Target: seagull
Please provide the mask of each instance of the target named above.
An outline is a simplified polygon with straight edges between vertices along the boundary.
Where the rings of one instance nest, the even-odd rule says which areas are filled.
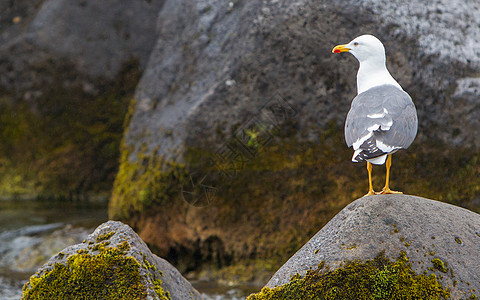
[[[407,149],[411,144],[416,136],[418,125],[418,120],[415,106],[411,98],[387,70],[385,48],[379,39],[371,35],[362,35],[345,44],[334,46],[332,53],[350,52],[359,62],[359,67],[357,75],[357,95],[353,100],[345,121],[345,139],[348,147],[353,147],[354,152],[352,162],[361,162],[366,161],[369,180],[369,192],[364,196],[378,194],[401,194],[401,192],[393,191],[389,188],[389,181],[391,162],[391,155],[401,149]],[[381,165],[386,163],[386,183],[381,192],[376,193],[373,188],[372,181],[372,164]]]

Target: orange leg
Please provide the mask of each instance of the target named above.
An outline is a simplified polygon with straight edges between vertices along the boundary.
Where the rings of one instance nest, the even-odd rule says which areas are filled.
[[[373,191],[372,176],[372,164],[369,162],[367,162],[367,168],[369,180],[369,190],[367,194],[363,196],[375,195],[376,194],[374,190]]]
[[[386,181],[385,186],[379,194],[403,194],[402,192],[394,191],[392,191],[389,187],[389,179],[391,163],[391,155],[388,155],[386,162]]]

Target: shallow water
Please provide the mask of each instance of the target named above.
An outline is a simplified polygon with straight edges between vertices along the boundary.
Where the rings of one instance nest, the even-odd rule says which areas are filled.
[[[51,255],[59,251],[73,242],[77,241],[90,232],[97,226],[106,221],[108,218],[105,204],[86,205],[75,202],[20,200],[0,200],[0,300],[21,299],[22,286],[35,271],[40,266],[48,260]]]
[[[218,283],[211,281],[191,281],[192,285],[199,291],[202,293],[202,299],[207,300],[241,300],[245,298],[252,293],[260,291],[261,287],[254,285],[249,285],[229,286],[219,285]]]
[[[87,205],[76,202],[21,200],[0,200],[0,300],[17,300],[21,298],[23,285],[34,272],[40,266],[56,253],[67,246],[80,242],[99,225],[108,220],[106,204],[93,204]],[[260,287],[247,285],[239,286],[223,286],[211,281],[197,281],[193,280],[192,283],[202,295],[205,300],[236,300],[245,299],[247,295],[260,289]]]

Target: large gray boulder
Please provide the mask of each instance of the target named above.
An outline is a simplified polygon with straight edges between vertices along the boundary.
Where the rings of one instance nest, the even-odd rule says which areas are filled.
[[[378,195],[360,198],[346,207],[331,220],[276,272],[267,284],[268,287],[276,287],[289,282],[290,278],[297,273],[304,275],[309,268],[315,268],[322,261],[333,270],[339,267],[346,261],[359,260],[363,261],[372,259],[382,251],[391,259],[395,260],[401,251],[405,251],[412,265],[412,269],[418,274],[425,272],[435,273],[443,287],[449,287],[452,299],[465,299],[480,291],[480,260],[478,256],[480,245],[480,215],[459,207],[415,196],[401,195]]]
[[[81,243],[66,248],[53,257],[34,274],[24,288],[23,299],[35,299],[40,294],[43,298],[47,295],[58,299],[69,296],[104,299],[124,299],[135,294],[135,299],[176,299],[180,300],[189,299],[200,299],[200,295],[182,275],[170,264],[165,260],[153,254],[142,240],[130,227],[119,222],[110,221],[101,225]],[[121,275],[131,279],[124,282]],[[120,274],[112,276],[118,269]],[[104,292],[108,290],[116,294],[110,294]],[[139,282],[135,281],[140,278]]]
[[[155,150],[162,156],[171,159],[181,157],[186,146],[203,147],[220,143],[224,135],[218,134],[219,128],[224,132],[254,116],[269,99],[280,93],[298,110],[299,117],[295,122],[296,135],[312,140],[318,138],[313,128],[323,129],[330,120],[341,126],[356,91],[355,78],[357,64],[352,56],[332,56],[331,50],[337,43],[344,43],[361,34],[371,33],[377,36],[385,43],[389,67],[393,75],[413,97],[418,109],[420,124],[419,136],[438,139],[456,145],[479,145],[474,133],[480,131],[480,109],[474,104],[480,93],[480,47],[479,43],[480,7],[475,1],[366,1],[344,0],[332,2],[300,0],[294,1],[218,1],[167,0],[159,17],[159,35],[146,70],[137,89],[136,96],[137,105],[125,141],[134,151]]]

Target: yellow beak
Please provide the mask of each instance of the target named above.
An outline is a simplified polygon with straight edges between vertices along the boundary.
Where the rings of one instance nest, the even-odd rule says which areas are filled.
[[[335,46],[332,50],[332,53],[338,53],[345,52],[349,52],[350,49],[346,47],[348,45],[344,44],[346,45],[339,45]]]

